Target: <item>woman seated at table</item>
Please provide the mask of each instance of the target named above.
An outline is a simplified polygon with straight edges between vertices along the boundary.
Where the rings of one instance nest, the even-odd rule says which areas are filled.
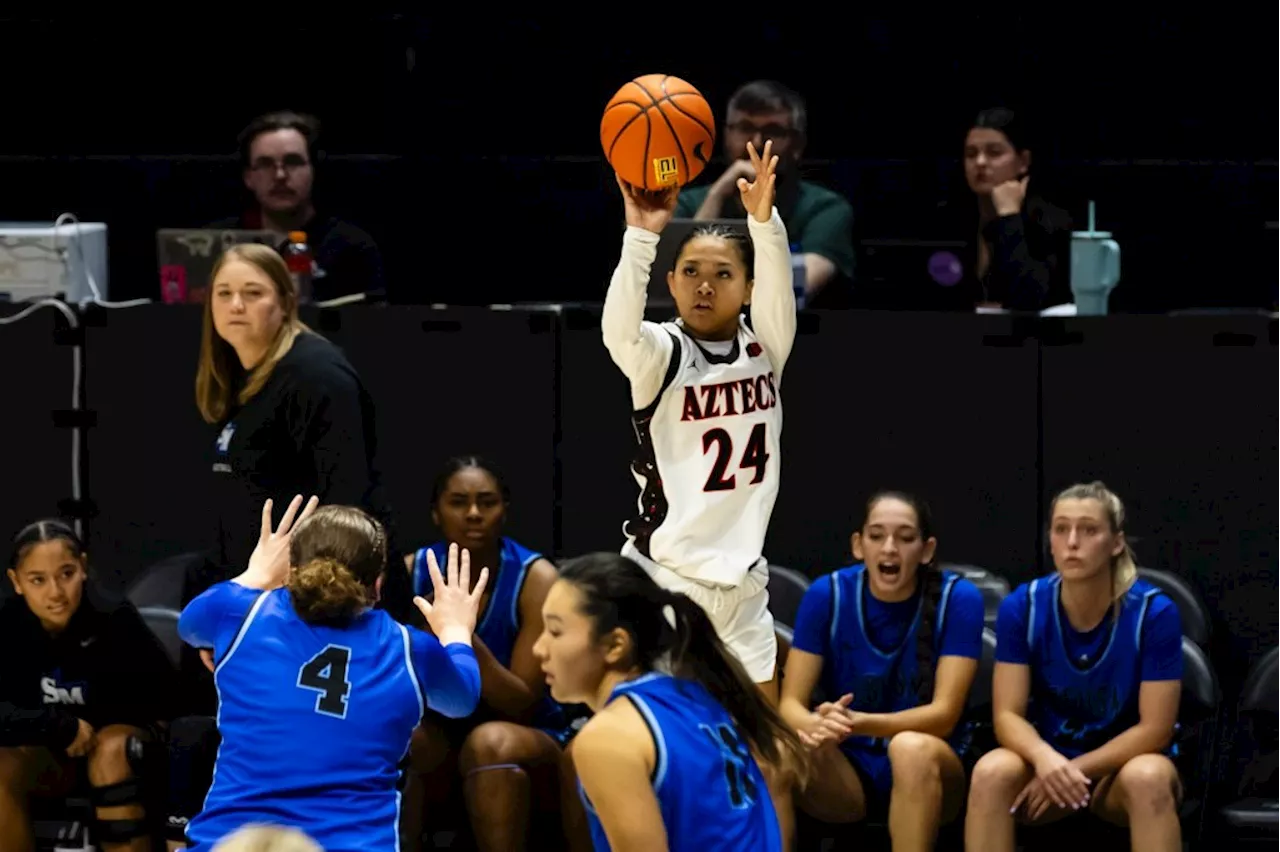
[[[930,305],[958,310],[993,309],[1034,312],[1073,302],[1069,271],[1072,225],[1071,217],[1037,193],[1029,133],[1022,118],[1009,109],[998,107],[980,111],[967,131],[963,148],[964,174],[970,197],[962,202],[941,204],[936,212],[936,235],[962,241],[965,249],[935,253],[929,264]]]

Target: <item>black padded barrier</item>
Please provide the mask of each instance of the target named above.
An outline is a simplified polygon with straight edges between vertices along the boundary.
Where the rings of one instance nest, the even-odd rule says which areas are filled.
[[[934,518],[941,559],[982,565],[1013,580],[1034,570],[1036,533],[1036,405],[1037,345],[1031,328],[1008,316],[958,317],[938,314],[834,312],[804,317],[782,381],[784,421],[781,489],[766,547],[770,561],[816,576],[850,560],[850,537],[870,495],[880,489],[904,489],[929,502]]]
[[[54,307],[39,307],[18,318],[31,304],[0,304],[0,409],[0,451],[3,455],[3,473],[0,477],[0,540],[7,546],[17,532],[29,522],[46,517],[61,517],[71,522],[87,514],[87,506],[73,506],[73,423],[82,422],[72,415],[76,333],[67,317]],[[5,578],[1,594],[7,594],[11,585]]]
[[[622,524],[635,511],[639,489],[630,471],[635,439],[630,417],[632,409],[628,382],[610,358],[601,335],[599,306],[567,308],[562,315],[560,371],[560,441],[558,453],[561,470],[561,548],[566,555],[619,549],[623,542]],[[656,321],[667,317],[655,312],[649,317]]]
[[[555,549],[554,431],[556,427],[556,315],[550,311],[506,311],[370,305],[319,311],[310,325],[343,349],[377,405],[379,460],[402,549],[429,544],[439,536],[431,521],[430,494],[436,475],[450,456],[482,455],[501,468],[513,496],[507,533],[530,548],[551,554]]]
[[[1237,686],[1260,651],[1277,643],[1276,545],[1277,539],[1277,386],[1276,320],[1260,316],[1238,315],[1165,317],[1117,315],[1104,318],[1080,318],[1042,323],[1044,507],[1062,487],[1100,478],[1126,502],[1128,529],[1141,563],[1188,579],[1215,617],[1213,661],[1224,684]]]
[[[1054,320],[913,313],[805,312],[782,386],[785,414],[781,489],[765,549],[769,561],[815,576],[847,560],[851,533],[869,493],[882,487],[912,490],[931,502],[943,560],[981,565],[1017,585],[1048,568],[1045,528],[1051,495],[1069,483],[1101,477],[1125,499],[1140,562],[1188,578],[1217,616],[1215,660],[1229,689],[1233,670],[1276,641],[1275,593],[1277,381],[1274,319],[1253,316],[1113,317]],[[629,470],[634,442],[627,385],[600,340],[599,305],[507,310],[366,306],[304,311],[304,320],[345,350],[378,404],[380,462],[403,543],[412,547],[436,536],[429,509],[430,485],[444,458],[471,451],[492,457],[505,469],[514,495],[509,532],[532,547],[561,556],[621,546],[623,521],[634,508],[637,490]],[[84,483],[100,514],[91,524],[94,558],[126,580],[151,561],[202,546],[208,513],[201,484],[212,430],[196,415],[192,388],[199,336],[198,308],[157,306],[85,312],[89,439]],[[0,329],[5,364],[24,364],[3,374],[19,415],[5,425],[18,490],[5,490],[7,526],[56,510],[69,491],[70,436],[51,419],[70,402],[71,349],[55,340],[52,310]]]
[[[89,549],[102,577],[123,587],[145,567],[164,557],[204,548],[212,539],[213,521],[208,494],[209,470],[216,430],[201,419],[195,404],[194,382],[199,353],[201,308],[157,304],[115,309],[91,308],[84,312],[88,382],[87,401],[97,420],[90,432],[88,462],[92,494],[101,514],[93,525]]]

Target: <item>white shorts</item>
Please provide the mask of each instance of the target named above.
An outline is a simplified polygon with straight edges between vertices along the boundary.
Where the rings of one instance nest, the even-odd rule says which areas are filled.
[[[657,584],[667,590],[684,594],[704,609],[724,644],[738,659],[754,683],[761,684],[771,682],[775,673],[778,649],[773,617],[768,607],[768,569],[763,563],[752,568],[740,586],[734,587],[713,586],[688,579],[626,547],[626,555],[641,565]]]

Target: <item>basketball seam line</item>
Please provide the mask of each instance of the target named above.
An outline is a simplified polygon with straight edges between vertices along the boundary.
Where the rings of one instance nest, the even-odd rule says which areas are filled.
[[[679,152],[684,166],[686,176],[690,174],[688,156],[684,150],[681,138],[675,129],[669,118],[661,108],[655,100],[656,111],[661,115],[669,130]],[[663,102],[671,102],[674,108],[675,104],[671,99],[671,95],[666,90],[666,81],[667,77],[664,77],[661,84],[664,95]],[[648,149],[646,145],[646,156],[648,153]]]
[[[658,101],[647,88],[634,80],[628,82],[635,86],[643,92],[647,96],[654,106],[658,106]],[[662,82],[664,94],[665,96],[665,81],[666,77],[664,77]]]
[[[672,105],[675,108],[683,115],[694,121],[708,136],[713,146],[715,141],[715,134],[714,129],[706,127],[698,117],[687,111],[682,109],[674,99],[674,95],[669,95],[665,100],[669,101]],[[694,93],[675,93],[676,95],[683,94],[688,94],[692,95]]]
[[[639,114],[628,120],[618,132],[611,143],[608,159],[612,160],[612,152],[617,142],[624,134],[627,128],[638,118],[642,115],[646,120],[646,141],[641,153],[641,172],[643,179],[642,190],[648,191],[648,165],[646,161],[652,136],[652,122],[648,114],[650,107],[636,103],[642,109]],[[630,80],[627,85],[633,85],[647,96],[651,102],[651,106],[657,106],[659,102],[646,88],[634,80]],[[674,137],[674,128],[671,129]]]
[[[617,142],[625,133],[632,123],[643,116],[647,118],[647,108],[640,104],[635,103],[636,106],[640,107],[640,111],[627,120],[625,124],[618,130],[610,144],[608,151],[606,155],[606,159],[611,161],[614,148]],[[647,148],[648,139],[646,141],[646,152]]]

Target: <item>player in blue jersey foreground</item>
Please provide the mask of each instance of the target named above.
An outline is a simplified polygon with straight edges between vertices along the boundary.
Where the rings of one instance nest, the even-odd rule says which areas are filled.
[[[543,609],[544,632],[534,647],[556,701],[585,703],[596,713],[575,738],[573,753],[595,849],[619,852],[782,850],[778,821],[765,781],[752,752],[773,764],[788,767],[804,781],[806,749],[721,641],[702,607],[683,595],[660,588],[638,564],[617,553],[594,553],[569,561],[548,594]]]
[[[870,815],[887,820],[895,851],[932,849],[941,825],[955,819],[965,803],[966,765],[971,766],[971,726],[961,719],[982,651],[983,603],[980,591],[969,581],[937,566],[932,518],[926,504],[910,495],[886,490],[869,498],[864,521],[850,541],[857,563],[814,580],[800,605],[783,683],[782,714],[814,748],[812,782],[799,798],[800,807],[822,822],[851,823]],[[811,698],[820,685],[827,700],[814,707]]]
[[[386,567],[386,536],[380,524],[360,509],[344,506],[316,507],[314,496],[293,527],[302,498],[296,497],[273,533],[270,500],[264,506],[260,539],[244,574],[208,589],[185,608],[179,623],[180,636],[192,646],[214,649],[221,740],[212,785],[203,809],[186,828],[192,849],[206,852],[223,837],[249,824],[282,824],[305,830],[329,852],[396,848],[400,805],[398,766],[407,754],[411,734],[428,707],[450,718],[471,714],[479,698],[479,672],[471,641],[487,570],[471,590],[469,553],[450,546],[444,579],[433,553],[427,563],[435,591],[433,603],[415,599],[435,636],[399,624],[375,608]]]
[[[1175,733],[1182,679],[1181,620],[1175,604],[1155,587],[1137,577],[1135,559],[1125,540],[1123,504],[1100,482],[1070,487],[1054,499],[1050,514],[1050,544],[1056,572],[1019,587],[1002,602],[997,621],[997,660],[993,683],[994,727],[1000,746],[978,761],[972,777],[966,824],[966,847],[974,852],[1012,852],[1015,841],[1014,820],[1044,824],[1075,813],[1089,813],[1130,829],[1132,848],[1138,852],[1175,852],[1182,848],[1178,810],[1182,784],[1168,752]]]

